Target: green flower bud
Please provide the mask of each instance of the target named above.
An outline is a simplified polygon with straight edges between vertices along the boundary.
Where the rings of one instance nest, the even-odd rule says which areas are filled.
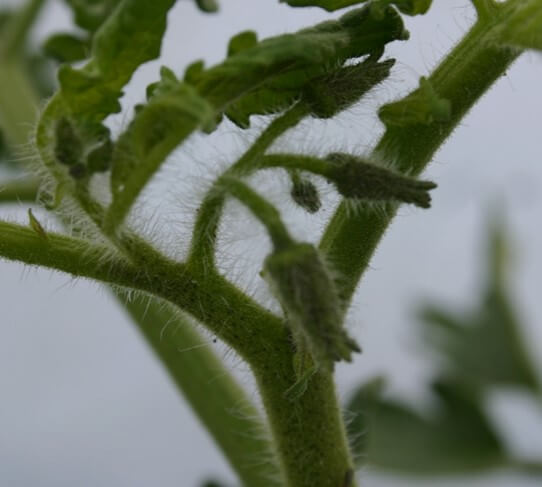
[[[334,166],[330,173],[329,178],[334,181],[338,191],[345,197],[360,200],[385,201],[398,201],[414,204],[423,208],[429,208],[431,199],[428,191],[436,187],[435,183],[427,181],[420,181],[394,172],[388,169],[377,166],[357,157],[341,153],[333,153],[326,157]]]
[[[112,158],[113,150],[113,144],[110,139],[108,139],[90,151],[87,156],[87,167],[91,173],[103,172],[107,171],[110,167]]]
[[[56,160],[63,165],[72,166],[78,163],[81,158],[83,150],[83,144],[71,122],[67,118],[63,117],[57,122],[55,130],[55,141],[54,152]]]
[[[295,203],[310,213],[316,213],[321,207],[321,203],[317,189],[311,181],[298,177],[292,178],[293,184],[292,183],[291,196]]]
[[[267,257],[264,263],[264,274],[285,312],[296,343],[302,351],[305,347],[312,356],[316,366],[332,370],[334,362],[342,360],[351,361],[352,352],[360,352],[360,348],[353,339],[349,337],[343,327],[343,311],[335,284],[326,265],[316,248],[308,243],[295,243],[285,249],[276,251]]]

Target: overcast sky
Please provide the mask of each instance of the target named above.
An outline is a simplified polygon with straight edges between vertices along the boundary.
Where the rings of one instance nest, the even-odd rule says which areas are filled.
[[[235,483],[232,473],[125,316],[100,286],[16,264],[0,262],[0,285],[3,307],[0,332],[0,485],[15,487],[98,487],[195,486],[209,474]],[[415,340],[415,311],[422,300],[430,298],[467,307],[472,302],[484,260],[483,249],[487,218],[492,202],[498,201],[506,210],[516,245],[516,291],[533,353],[542,371],[542,303],[540,299],[542,187],[542,138],[540,133],[542,56],[530,53],[523,57],[475,108],[436,157],[426,176],[438,183],[431,211],[403,208],[381,245],[355,297],[347,326],[365,350],[351,365],[338,366],[339,393],[344,397],[353,386],[379,372],[389,375],[393,391],[413,400],[432,371]],[[388,53],[399,61],[390,81],[369,97],[370,101],[333,121],[308,123],[279,142],[282,147],[301,147],[316,151],[341,148],[366,152],[382,130],[374,115],[376,106],[406,92],[431,69],[473,21],[473,11],[465,0],[437,0],[429,15],[406,21],[412,32],[410,41],[392,44]],[[201,57],[211,64],[223,58],[227,39],[243,29],[256,29],[262,37],[291,31],[329,17],[316,9],[290,9],[273,0],[223,0],[220,15],[203,16],[186,0],[174,7],[160,62],[151,62],[138,71],[123,102],[127,110],[143,98],[144,86],[155,79],[161,63],[180,73],[188,63]],[[194,137],[187,150],[176,152],[146,194],[139,214],[152,215],[159,232],[186,232],[189,215],[183,215],[191,200],[204,191],[204,183],[194,183],[198,175],[217,172],[216,164],[230,163],[245,147],[252,134],[239,136],[230,124],[210,138]],[[516,450],[542,457],[542,413],[523,398],[511,395],[497,398],[490,407]],[[242,254],[244,259],[226,259],[225,270],[245,285],[239,265],[257,266],[268,245],[258,228],[236,223],[242,213],[234,206],[229,220],[230,232],[222,237],[222,248]],[[297,236],[315,241],[333,209],[333,195],[326,195],[327,206],[314,218],[292,210],[286,218]],[[53,0],[41,23],[38,38],[70,24],[61,0]],[[536,482],[500,475],[484,480],[455,479],[441,485],[524,487]],[[364,487],[435,486],[435,481],[406,483],[364,472]],[[21,219],[24,208],[1,208],[2,215]],[[129,110],[109,121],[114,130],[122,127]],[[269,197],[277,197],[277,189],[268,187]],[[176,191],[177,175],[184,193]]]

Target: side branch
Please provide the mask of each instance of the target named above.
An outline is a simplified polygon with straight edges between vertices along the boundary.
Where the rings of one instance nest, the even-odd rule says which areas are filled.
[[[284,339],[286,331],[280,319],[262,308],[221,276],[213,273],[202,275],[180,264],[154,254],[142,252],[135,264],[125,259],[113,248],[54,233],[41,234],[31,228],[12,223],[0,222],[0,257],[65,272],[77,277],[89,278],[110,284],[142,291],[169,301],[188,313],[207,326],[209,330],[231,346],[250,363],[258,362],[263,351],[273,348],[275,343]]]

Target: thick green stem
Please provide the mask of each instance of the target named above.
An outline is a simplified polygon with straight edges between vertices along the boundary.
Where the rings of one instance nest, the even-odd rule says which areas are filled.
[[[288,335],[284,334],[282,341],[275,344],[272,356],[262,356],[253,368],[267,413],[286,481],[285,487],[342,487],[348,472],[354,468],[349,449],[339,404],[337,398],[332,374],[322,370],[313,375],[306,390],[301,396],[294,399],[287,396],[286,392],[298,379],[294,367],[294,356]]]
[[[399,170],[418,175],[430,161],[434,154],[453,131],[460,121],[490,87],[508,68],[519,55],[518,51],[498,46],[492,36],[494,28],[502,18],[498,16],[492,19],[480,19],[428,79],[438,95],[451,102],[452,112],[448,121],[388,128],[375,150],[377,158],[393,161]],[[320,246],[340,274],[341,294],[346,303],[350,300],[360,279],[368,264],[376,247],[395,214],[396,206],[390,206],[387,214],[368,208],[353,212],[348,212],[346,204],[342,202],[323,235]]]
[[[264,425],[260,420],[260,414],[245,393],[196,329],[193,322],[169,304],[155,298],[138,296],[131,300],[121,293],[116,293],[121,302],[146,340],[150,345],[195,413],[221,448],[233,469],[237,472],[243,485],[247,487],[266,487],[279,486],[275,482],[277,475],[276,467]]]

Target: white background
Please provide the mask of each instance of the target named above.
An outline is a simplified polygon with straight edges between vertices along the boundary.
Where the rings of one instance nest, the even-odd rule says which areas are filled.
[[[98,285],[12,263],[0,262],[0,485],[16,487],[93,487],[194,486],[210,474],[234,484],[234,476],[123,313]],[[354,299],[348,327],[365,349],[352,365],[338,366],[338,380],[342,398],[359,382],[380,372],[389,376],[393,392],[412,400],[419,396],[432,370],[416,338],[415,313],[423,299],[432,298],[464,307],[473,302],[484,260],[484,236],[489,209],[496,200],[505,209],[515,242],[515,288],[533,355],[542,371],[540,278],[542,271],[540,216],[542,212],[542,135],[540,131],[542,56],[530,53],[523,56],[465,120],[436,157],[426,176],[438,183],[431,211],[403,208],[380,247]],[[429,15],[406,21],[413,35],[407,43],[393,43],[388,52],[399,60],[389,82],[370,96],[370,101],[332,122],[307,124],[280,142],[281,148],[299,146],[316,152],[341,148],[366,152],[382,130],[374,115],[375,106],[407,92],[421,75],[427,74],[472,22],[475,14],[467,1],[437,0]],[[189,62],[202,57],[211,65],[223,58],[227,39],[241,30],[256,29],[262,37],[291,31],[329,16],[316,9],[290,9],[273,0],[223,0],[220,15],[204,16],[187,0],[174,7],[160,62],[149,63],[138,71],[123,102],[128,112],[111,120],[111,127],[119,129],[133,104],[143,98],[144,86],[155,79],[161,63],[180,73]],[[231,163],[253,134],[239,137],[231,124],[224,131],[209,138],[195,137],[187,150],[176,152],[146,194],[138,216],[152,215],[155,228],[170,235],[168,242],[181,242],[191,201],[205,189],[193,176],[215,174],[218,164]],[[542,412],[516,393],[495,398],[490,408],[516,452],[542,458]],[[256,264],[268,245],[259,228],[238,220],[246,214],[233,207],[230,232],[223,238],[223,248],[234,256],[226,259],[225,269],[244,284],[239,267]],[[331,214],[333,196],[328,194],[321,217],[306,217],[292,209],[287,218],[297,235],[316,240],[325,218]],[[511,475],[498,474],[486,479],[453,479],[438,485],[523,487],[537,482]],[[41,20],[38,38],[71,24],[60,0],[54,0]],[[405,482],[364,471],[365,487],[422,486],[436,485],[434,480]],[[23,218],[25,206],[1,209],[2,218]],[[234,361],[238,375],[250,386],[250,380],[241,366]],[[272,198],[285,193],[279,188],[269,189]],[[182,244],[167,251],[182,253]],[[193,175],[183,179],[184,169]]]

